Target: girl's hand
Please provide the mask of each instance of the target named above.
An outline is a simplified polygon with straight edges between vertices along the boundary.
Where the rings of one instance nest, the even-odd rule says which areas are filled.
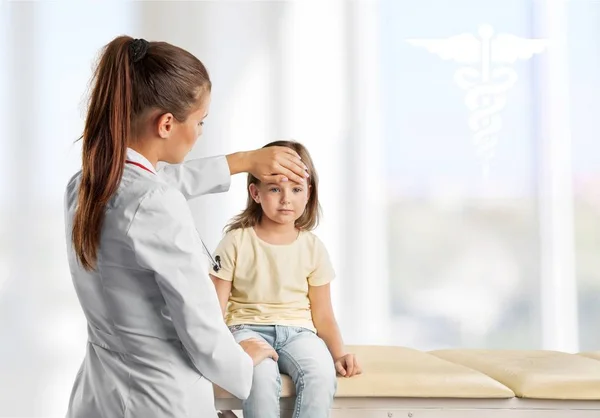
[[[347,377],[351,377],[358,374],[362,374],[362,370],[354,354],[346,354],[335,361],[335,367],[337,372],[342,376]]]
[[[296,152],[288,147],[272,146],[247,152],[248,164],[248,172],[264,183],[277,183],[290,180],[299,184],[308,177],[306,167]]]

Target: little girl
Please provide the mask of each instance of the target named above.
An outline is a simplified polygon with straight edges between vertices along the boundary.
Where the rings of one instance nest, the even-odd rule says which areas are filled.
[[[318,177],[308,151],[299,142],[277,141],[264,146],[285,146],[297,151],[307,169],[309,177],[300,183],[289,181],[277,183],[262,183],[252,175],[248,176],[248,200],[246,209],[232,220],[226,230],[226,234],[215,251],[215,260],[218,255],[222,266],[210,271],[227,324],[238,342],[253,338],[264,340],[272,346],[279,356],[278,361],[267,359],[255,367],[252,388],[249,397],[243,403],[243,418],[279,418],[279,400],[281,389],[280,372],[291,376],[296,388],[295,418],[328,418],[336,387],[336,371],[347,378],[362,372],[354,355],[346,352],[331,304],[330,283],[335,275],[325,246],[311,231],[318,223],[319,214],[318,189]]]

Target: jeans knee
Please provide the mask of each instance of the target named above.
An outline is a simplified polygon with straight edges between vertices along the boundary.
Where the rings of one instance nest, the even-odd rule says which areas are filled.
[[[249,397],[242,402],[244,417],[251,418],[272,418],[279,417],[279,401],[281,390],[281,379],[277,368],[277,364],[271,359],[267,359],[257,366],[254,373],[252,386]]]
[[[254,371],[252,387],[250,396],[254,398],[254,395],[267,398],[278,398],[281,386],[281,380],[277,364],[273,359],[266,359],[255,367]]]
[[[337,381],[335,369],[332,364],[332,367],[323,367],[305,370],[303,377],[303,391],[306,393],[310,392],[314,396],[319,396],[332,397],[337,389]]]

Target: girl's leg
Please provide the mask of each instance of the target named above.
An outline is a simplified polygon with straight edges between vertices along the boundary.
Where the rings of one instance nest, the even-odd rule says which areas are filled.
[[[289,375],[295,383],[297,395],[293,418],[328,418],[337,385],[336,374],[333,360],[323,340],[310,330],[290,327],[290,337],[278,351],[279,357],[279,367],[282,372]]]
[[[263,361],[255,367],[254,371],[252,387],[249,397],[242,402],[244,418],[279,418],[280,414],[280,407],[279,402],[281,391],[281,379],[277,363],[270,358]],[[264,340],[273,346],[274,327],[258,327],[245,325],[231,327],[235,339],[238,343],[244,340],[252,338],[256,338]]]

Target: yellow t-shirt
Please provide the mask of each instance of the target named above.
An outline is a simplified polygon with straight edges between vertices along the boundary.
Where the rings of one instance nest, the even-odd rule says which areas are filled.
[[[301,231],[293,243],[285,245],[269,244],[258,237],[252,227],[234,230],[226,234],[215,250],[214,256],[221,256],[221,269],[217,272],[211,269],[210,274],[223,280],[232,281],[232,288],[225,319],[228,326],[244,324],[281,325],[298,326],[315,330],[312,319],[308,294],[309,286],[318,286],[328,284],[335,276],[327,250],[317,236],[310,232]]]

